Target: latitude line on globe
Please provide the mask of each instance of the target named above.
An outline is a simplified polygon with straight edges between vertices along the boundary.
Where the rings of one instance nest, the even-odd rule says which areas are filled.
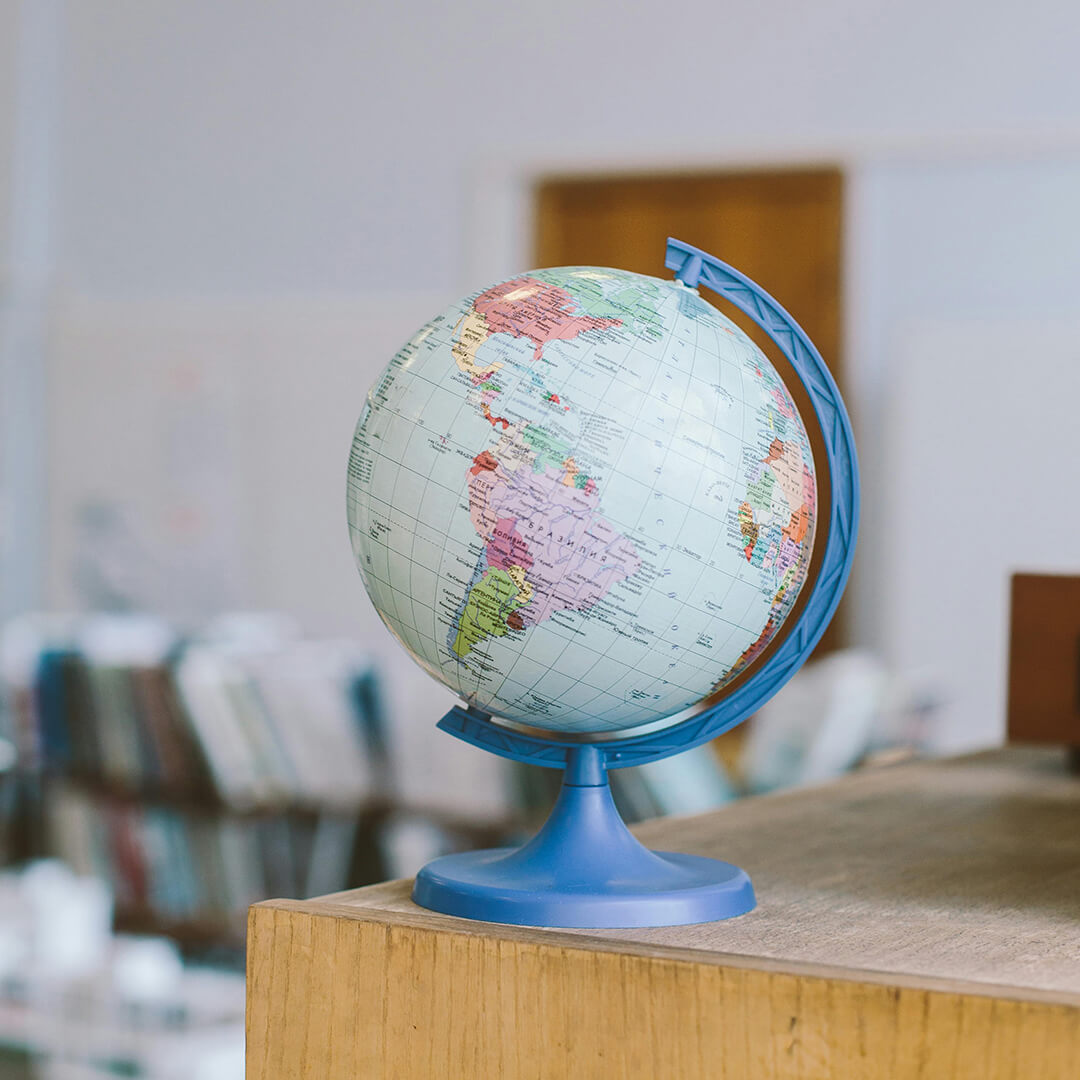
[[[680,601],[685,607],[709,618],[724,622],[737,629],[748,629],[741,622],[713,612],[709,609],[696,606],[690,600]],[[472,554],[475,548],[472,543],[456,540],[446,535],[446,543],[455,543],[465,552]],[[367,572],[382,585],[398,591],[402,591],[396,586],[371,571]],[[741,579],[722,568],[712,568],[718,573],[731,580],[730,588],[733,584]],[[572,616],[581,616],[583,612],[571,611]],[[423,607],[432,608],[427,603],[417,600]],[[633,616],[639,616],[641,611],[634,611]],[[444,535],[437,530],[431,530],[439,535]],[[376,499],[384,505],[389,505],[380,499]],[[657,591],[650,586],[650,591]],[[672,550],[668,544],[668,551]]]
[[[749,628],[742,624],[736,621],[719,614],[716,614],[707,609],[701,608],[694,605],[687,601],[683,603],[683,607],[707,618],[725,623],[735,629],[740,629],[744,630]],[[387,588],[405,595],[404,591],[397,586],[386,580],[372,573],[371,576],[381,585]],[[420,606],[430,610],[437,610],[422,600],[416,600]],[[566,639],[560,634],[560,638],[567,641],[568,644],[576,644],[573,639]],[[422,632],[417,628],[409,624],[411,629],[414,629],[418,633]],[[580,616],[584,613],[578,612],[573,612],[573,616]],[[700,659],[708,660],[708,658],[695,653]],[[708,668],[702,668],[702,672]],[[437,637],[432,640],[439,640]]]
[[[638,423],[655,431],[659,434],[666,434],[662,429],[646,420],[640,420],[640,416],[632,416],[615,404],[604,407],[611,411],[619,412],[622,416],[627,418],[627,426]],[[696,467],[700,467],[700,461],[672,447],[669,452]],[[468,453],[470,447],[454,440],[447,435],[447,443],[464,452]],[[612,465],[609,471],[630,479],[637,479]],[[458,489],[434,481],[446,490],[458,493]],[[428,380],[419,375],[414,375],[413,378],[432,384],[432,380]],[[590,418],[600,415],[598,410],[593,410],[587,413]],[[459,412],[471,413],[467,406],[460,406]],[[734,481],[738,478],[737,474],[724,478]],[[617,376],[612,376],[611,382],[614,382]],[[697,382],[705,382],[698,377]],[[708,466],[715,471],[716,466]],[[423,475],[417,472],[416,475]]]

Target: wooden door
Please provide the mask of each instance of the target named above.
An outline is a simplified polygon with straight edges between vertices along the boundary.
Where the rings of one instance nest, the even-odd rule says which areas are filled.
[[[669,278],[663,264],[667,236],[674,236],[718,256],[758,282],[792,313],[818,347],[843,390],[841,319],[843,180],[841,170],[832,167],[722,173],[552,178],[542,181],[536,189],[535,262],[537,266],[584,265],[611,266]],[[786,374],[787,364],[769,338],[748,318],[704,288],[701,294],[739,324]],[[787,380],[808,427],[817,460],[821,460],[820,440],[805,393],[793,378]],[[846,640],[843,604],[815,655],[838,647]],[[823,504],[827,495],[819,477],[819,500]]]

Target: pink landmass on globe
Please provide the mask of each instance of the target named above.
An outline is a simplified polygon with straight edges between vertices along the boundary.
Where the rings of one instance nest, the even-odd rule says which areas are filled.
[[[776,565],[778,570],[782,574],[791,568],[797,565],[802,551],[801,545],[794,542],[789,538],[785,537],[781,543]]]
[[[599,497],[597,491],[566,486],[557,470],[534,471],[526,466],[509,473],[500,466],[491,469],[492,455],[478,456],[468,480],[470,514],[475,530],[487,542],[486,555],[489,566],[505,569],[515,564],[527,570],[532,593],[529,603],[518,610],[522,626],[534,625],[560,610],[587,610],[609,591],[613,584],[637,573],[642,564],[633,543],[597,512]]]
[[[773,387],[770,392],[781,414],[787,418],[794,418],[795,412],[792,403],[783,389],[777,387]]]
[[[564,290],[531,277],[525,276],[497,285],[478,296],[473,305],[475,311],[483,315],[490,334],[506,333],[516,337],[524,337],[535,343],[534,359],[540,359],[545,345],[552,340],[573,338],[585,331],[623,325],[620,319],[594,317],[573,314],[577,302]]]
[[[534,561],[525,541],[516,528],[516,520],[512,517],[501,517],[497,521],[487,546],[487,565],[506,570],[515,564],[527,572],[533,565]]]
[[[482,636],[526,629],[560,610],[586,611],[617,582],[637,573],[642,564],[633,543],[598,513],[599,491],[594,479],[581,474],[572,456],[561,462],[561,468],[538,464],[543,460],[513,433],[508,468],[499,460],[507,452],[504,443],[476,455],[468,472],[469,511],[472,524],[485,546],[483,560],[487,568],[473,588],[483,590],[491,572],[503,571],[517,587],[513,610],[484,610],[484,629],[473,628],[463,646],[455,639],[454,652],[463,657]],[[575,314],[576,300],[565,290],[526,275],[495,286],[478,296],[462,324],[453,355],[460,369],[479,387],[494,376],[501,364],[479,364],[476,351],[495,333],[526,339],[534,345],[533,360],[540,360],[545,346],[552,341],[573,339],[584,332],[622,326],[622,320]],[[480,394],[479,411],[491,425],[511,433],[512,421],[496,412],[500,389],[492,383]],[[570,410],[557,393],[547,392],[544,399],[549,405]]]
[[[803,499],[812,517],[816,512],[816,485],[814,476],[808,467],[804,463],[803,470]]]

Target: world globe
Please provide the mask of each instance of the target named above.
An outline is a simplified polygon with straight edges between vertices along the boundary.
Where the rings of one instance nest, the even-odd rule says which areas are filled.
[[[788,620],[808,576],[816,525],[817,485],[808,432],[782,377],[749,336],[686,284],[610,268],[568,267],[530,271],[473,293],[424,325],[391,360],[370,392],[355,431],[348,471],[348,517],[353,551],[368,592],[381,619],[421,667],[474,708],[498,718],[562,734],[621,733],[666,721],[723,689],[760,656]]]

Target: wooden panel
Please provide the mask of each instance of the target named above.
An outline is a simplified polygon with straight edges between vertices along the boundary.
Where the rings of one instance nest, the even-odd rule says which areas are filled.
[[[1014,748],[991,754],[863,774],[811,791],[750,800],[698,818],[650,823],[636,831],[654,846],[728,857],[750,869],[760,901],[755,912],[727,922],[647,930],[541,930],[476,923],[425,912],[408,899],[409,882],[397,882],[310,901],[275,901],[252,908],[249,936],[249,1080],[364,1077],[643,1078],[946,1077],[1074,1077],[1080,1054],[1080,785],[1065,771],[1061,752]]]
[[[1029,574],[1015,574],[1012,579],[1010,629],[1010,656],[1008,702],[1008,733],[1010,739],[1060,743],[1080,747],[1080,576]]]
[[[248,1080],[390,1080],[494,1079],[505,1080],[706,1080],[768,1080],[772,1078],[941,1078],[1074,1080],[1080,1045],[1080,1010],[1073,1007],[759,971],[484,937],[330,917],[272,906],[253,908],[249,938]]]
[[[720,174],[549,179],[538,186],[536,216],[536,262],[542,266],[584,264],[609,265],[664,277],[671,273],[662,266],[667,236],[675,236],[713,253],[743,271],[776,296],[806,329],[837,376],[840,372],[843,178],[839,168],[756,171]],[[762,346],[771,349],[771,342],[751,323],[745,323]]]
[[[818,347],[844,391],[841,349],[842,317],[841,313],[843,177],[838,168],[820,168],[693,175],[686,174],[548,179],[537,186],[535,261],[538,266],[577,265],[614,266],[663,277],[671,276],[663,266],[666,238],[672,235],[711,252],[741,270],[767,289],[794,315]],[[790,367],[765,333],[736,309],[704,288],[701,295],[738,323],[787,376]],[[845,617],[843,605],[819,648],[819,655],[845,642]],[[809,399],[796,379],[786,378],[802,416],[812,416]],[[822,443],[812,421],[807,424],[816,458],[821,461]]]

